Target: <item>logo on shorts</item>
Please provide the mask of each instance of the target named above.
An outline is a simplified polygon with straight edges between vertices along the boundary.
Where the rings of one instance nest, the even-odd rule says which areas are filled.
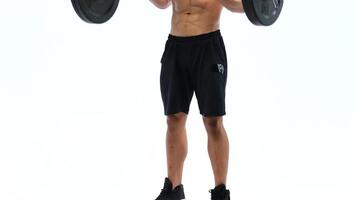
[[[223,74],[224,72],[224,68],[223,64],[217,64],[218,69],[219,73]]]

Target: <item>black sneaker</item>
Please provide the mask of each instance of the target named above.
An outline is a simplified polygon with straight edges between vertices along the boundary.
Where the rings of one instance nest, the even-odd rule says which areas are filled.
[[[209,191],[211,194],[211,200],[230,200],[230,191],[226,189],[226,185],[225,184],[221,184],[217,186],[213,189],[210,189]]]
[[[167,176],[165,179],[164,185],[162,190],[161,188],[161,191],[159,195],[155,200],[178,200],[185,199],[184,189],[182,184],[180,184],[173,189],[172,187],[173,187],[172,183]]]

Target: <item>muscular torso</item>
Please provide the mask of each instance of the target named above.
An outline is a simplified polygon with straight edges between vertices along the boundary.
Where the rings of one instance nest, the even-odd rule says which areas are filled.
[[[172,0],[173,15],[172,18],[171,33],[172,35],[181,36],[188,36],[197,35],[214,31],[219,29],[220,22],[220,17],[222,6],[219,0]]]

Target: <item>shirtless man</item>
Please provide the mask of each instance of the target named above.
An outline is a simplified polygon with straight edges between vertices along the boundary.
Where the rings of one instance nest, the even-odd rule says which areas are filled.
[[[229,146],[228,138],[223,125],[223,115],[225,115],[225,91],[227,76],[227,57],[223,40],[220,31],[219,24],[221,12],[223,7],[233,12],[244,13],[242,0],[150,0],[157,8],[164,9],[172,5],[173,13],[171,21],[171,28],[161,60],[160,87],[164,109],[164,113],[167,117],[166,149],[167,161],[167,171],[168,175],[165,179],[163,188],[156,200],[180,200],[185,198],[183,186],[181,182],[184,162],[187,154],[187,139],[185,125],[190,104],[194,91],[197,98],[199,108],[208,136],[208,142],[207,146],[215,181],[215,188],[209,190],[212,200],[230,200],[230,191],[226,189],[226,180],[228,168]]]

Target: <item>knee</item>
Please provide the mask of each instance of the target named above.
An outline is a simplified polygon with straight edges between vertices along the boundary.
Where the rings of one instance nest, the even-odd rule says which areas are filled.
[[[220,132],[220,131],[223,127],[223,121],[221,116],[215,117],[205,117],[204,115],[203,119],[204,125],[208,133],[215,133]]]
[[[181,112],[173,114],[167,116],[167,121],[168,129],[173,130],[180,129],[178,128],[183,128],[185,125],[187,115],[185,113]]]

